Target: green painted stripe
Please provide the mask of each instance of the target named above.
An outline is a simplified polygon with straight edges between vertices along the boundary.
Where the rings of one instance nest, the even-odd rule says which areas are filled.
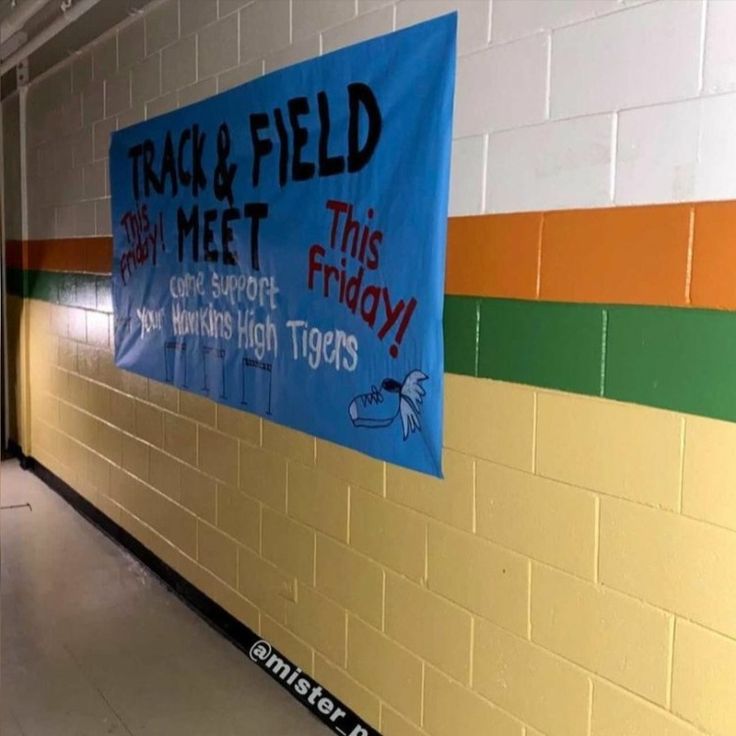
[[[736,314],[731,312],[689,309],[643,308],[634,307],[626,309],[611,309],[609,317],[605,397],[728,420],[736,420]]]
[[[678,308],[571,304],[472,297],[446,296],[444,313],[446,371],[627,401],[711,417],[736,421],[736,312]],[[111,277],[92,274],[7,270],[8,291],[12,294],[75,307],[112,312]]]
[[[6,271],[6,287],[9,294],[15,296],[24,296],[23,275],[23,271],[20,269],[8,268]]]
[[[558,389],[585,394],[599,395],[601,391],[602,339],[604,308],[598,305],[554,303],[498,299],[482,299],[480,311],[480,337],[478,371],[479,376]]]
[[[25,271],[18,269],[8,269],[6,273],[6,283],[9,294],[69,306],[108,312],[112,312],[111,280],[109,276],[84,273],[41,271]]]
[[[481,300],[472,297],[446,297],[444,305],[445,367],[446,372],[477,376],[479,310]]]

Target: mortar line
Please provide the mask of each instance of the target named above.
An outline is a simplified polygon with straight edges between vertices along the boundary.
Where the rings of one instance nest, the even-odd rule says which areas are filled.
[[[538,423],[538,418],[539,404],[538,399],[539,395],[537,391],[532,391],[532,427],[531,450],[531,471],[532,475],[537,475],[537,445]]]
[[[594,560],[595,564],[594,569],[594,579],[593,581],[597,586],[600,582],[600,539],[601,517],[601,498],[596,494],[594,499],[595,509],[594,532]]]
[[[688,242],[686,258],[685,289],[685,303],[690,306],[692,302],[692,276],[694,249],[695,208],[691,206],[689,214],[688,233]]]
[[[551,77],[552,55],[552,32],[547,32],[546,55],[545,103],[544,118],[546,120],[550,120],[551,116]]]
[[[531,642],[532,640],[532,586],[533,564],[531,558],[527,562],[528,579],[527,602],[527,640]]]
[[[685,457],[686,445],[686,434],[687,426],[685,417],[681,417],[680,440],[680,456],[678,486],[678,491],[677,512],[682,514],[683,508],[684,482]]]
[[[474,377],[479,377],[480,338],[480,331],[481,301],[479,298],[476,302],[476,306],[475,338],[474,365]]]
[[[541,213],[539,228],[537,247],[537,264],[535,290],[535,297],[538,301],[541,297],[541,285],[542,267],[543,245],[545,222],[546,217],[544,212]]]
[[[674,655],[675,643],[676,621],[676,616],[673,614],[671,618],[670,625],[669,639],[670,645],[668,654],[667,669],[668,674],[667,679],[665,697],[665,704],[667,709],[671,711],[672,705],[672,694],[674,670]]]
[[[482,155],[482,170],[481,193],[481,212],[487,212],[487,196],[488,164],[489,138],[489,133],[485,133],[483,136]]]
[[[702,94],[704,89],[704,83],[705,61],[708,12],[709,3],[701,0],[702,10],[699,45],[698,83],[698,95]]]
[[[616,184],[617,153],[619,113],[614,111],[612,119],[611,134],[611,166],[609,176],[609,199],[612,206],[615,202]]]
[[[593,679],[590,676],[588,679],[588,701],[587,724],[587,733],[592,735],[593,711],[594,689]]]
[[[608,309],[602,309],[602,325],[601,348],[600,384],[599,391],[599,395],[604,398],[605,395],[606,382],[607,374],[607,346],[608,336],[609,314]]]

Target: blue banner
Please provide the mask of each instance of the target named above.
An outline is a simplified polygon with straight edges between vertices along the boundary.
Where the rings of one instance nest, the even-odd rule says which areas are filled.
[[[443,365],[442,318],[457,14],[452,14],[278,71],[206,100],[114,133],[110,149],[114,259],[115,362],[117,366],[403,466],[441,476]]]

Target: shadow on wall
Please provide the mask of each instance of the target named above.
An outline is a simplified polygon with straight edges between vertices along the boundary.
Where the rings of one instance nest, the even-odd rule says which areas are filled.
[[[7,295],[6,302],[6,318],[7,340],[6,346],[8,358],[8,391],[9,395],[8,408],[8,439],[20,444],[20,421],[18,413],[18,407],[21,402],[19,377],[22,373],[20,364],[21,358],[23,306],[23,299]]]

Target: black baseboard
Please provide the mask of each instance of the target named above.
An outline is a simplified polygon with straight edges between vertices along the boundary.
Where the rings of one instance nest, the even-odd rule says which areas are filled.
[[[370,726],[361,718],[269,644],[191,583],[133,536],[41,463],[23,453],[16,444],[11,450],[20,461],[23,468],[29,470],[60,496],[83,517],[135,557],[153,573],[173,592],[211,626],[247,655],[249,659],[265,671],[316,717],[335,733],[345,736],[380,736],[379,732]],[[326,714],[330,702],[333,706]]]
[[[30,470],[32,465],[32,459],[28,456],[24,454],[19,444],[15,440],[9,439],[7,443],[7,447],[2,454],[2,460],[15,457],[19,460],[21,468],[25,470]]]

